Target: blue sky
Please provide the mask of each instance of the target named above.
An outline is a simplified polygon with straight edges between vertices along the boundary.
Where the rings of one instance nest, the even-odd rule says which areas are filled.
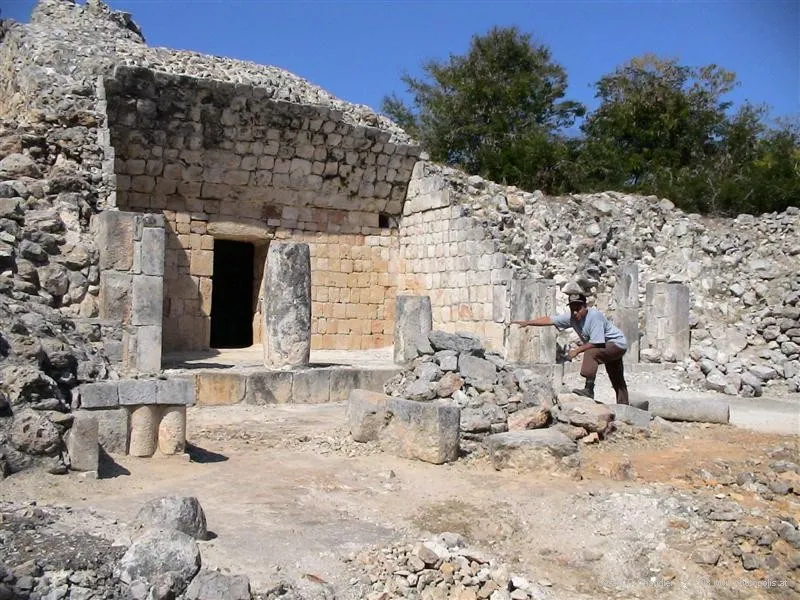
[[[741,85],[727,97],[737,104],[746,100],[769,105],[774,116],[800,114],[800,0],[607,1],[599,0],[194,0],[110,0],[110,7],[131,12],[150,45],[192,50],[280,66],[317,84],[344,100],[379,108],[384,94],[405,92],[400,78],[404,71],[419,77],[423,61],[466,52],[472,35],[485,33],[490,27],[515,25],[552,49],[553,58],[566,68],[569,78],[568,97],[596,107],[592,83],[630,58],[648,52],[679,59],[685,65],[696,66],[715,63],[735,72]],[[35,2],[31,0],[0,0],[3,16],[26,22]]]

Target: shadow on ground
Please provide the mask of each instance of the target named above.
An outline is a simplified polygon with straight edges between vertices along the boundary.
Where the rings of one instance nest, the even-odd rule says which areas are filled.
[[[208,450],[187,442],[185,450],[192,462],[201,463],[212,463],[223,462],[229,460],[227,456]]]

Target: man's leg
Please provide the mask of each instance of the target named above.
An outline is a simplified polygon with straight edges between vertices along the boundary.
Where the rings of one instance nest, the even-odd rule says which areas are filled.
[[[603,348],[593,348],[583,352],[583,359],[580,372],[581,376],[585,378],[585,387],[582,389],[573,389],[573,393],[594,399],[594,395],[595,381],[599,363],[597,359]]]
[[[622,359],[621,358],[605,363],[606,370],[616,395],[616,404],[629,404],[629,401],[627,387],[624,376],[624,367]]]

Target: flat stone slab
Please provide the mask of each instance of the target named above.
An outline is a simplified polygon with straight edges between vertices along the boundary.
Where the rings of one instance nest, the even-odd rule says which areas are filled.
[[[621,404],[612,404],[607,406],[614,412],[615,419],[632,425],[641,428],[649,428],[653,416],[649,411],[640,409],[633,406]]]
[[[486,443],[493,466],[498,470],[509,469],[574,475],[579,467],[579,463],[577,459],[578,445],[566,435],[554,428],[515,431],[491,435],[486,438]]]
[[[661,417],[667,420],[728,424],[730,416],[730,404],[726,401],[707,398],[663,397],[650,397],[649,402],[649,410],[652,415]]]

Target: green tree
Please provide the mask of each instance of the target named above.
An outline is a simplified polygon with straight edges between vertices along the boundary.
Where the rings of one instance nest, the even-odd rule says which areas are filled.
[[[492,28],[485,36],[474,36],[466,55],[451,55],[447,61],[430,61],[423,65],[426,78],[418,79],[406,74],[402,79],[413,100],[412,107],[407,106],[395,95],[384,98],[382,110],[421,142],[433,160],[455,166],[498,182],[516,185],[526,189],[540,187],[548,190],[559,186],[569,148],[566,141],[556,135],[559,130],[574,123],[575,118],[584,114],[583,105],[563,99],[567,85],[566,71],[553,60],[547,47],[533,42],[530,35],[511,28]]]
[[[735,75],[714,65],[698,68],[679,65],[675,59],[664,60],[650,54],[632,60],[598,81],[596,87],[600,105],[586,120],[582,128],[585,135],[585,147],[581,157],[582,169],[589,187],[610,187],[620,189],[645,190],[654,193],[674,187],[675,178],[680,172],[697,168],[715,153],[726,126],[726,111],[731,105],[720,98],[735,86]]]

